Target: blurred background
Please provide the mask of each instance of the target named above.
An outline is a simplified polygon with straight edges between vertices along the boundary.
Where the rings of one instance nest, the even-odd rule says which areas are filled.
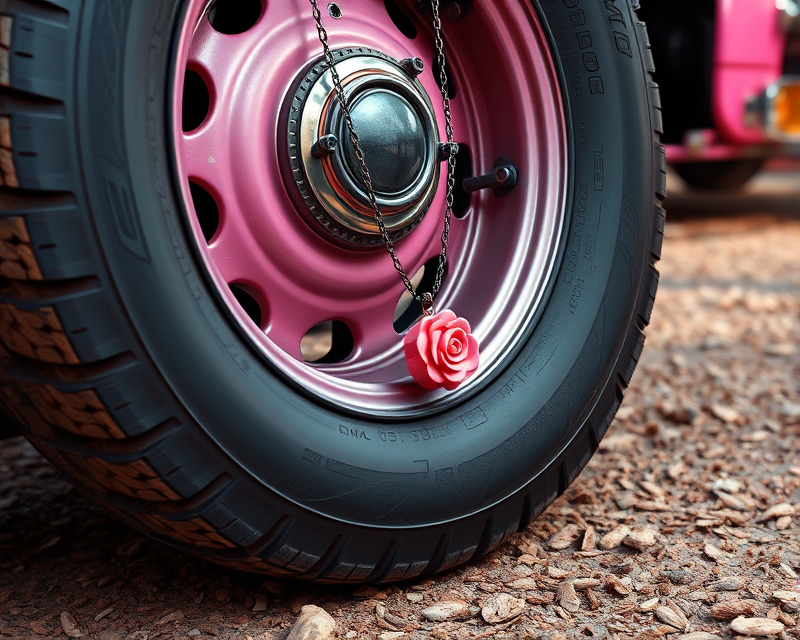
[[[762,170],[771,175],[756,188],[762,192],[770,185],[785,190],[800,156],[800,0],[647,0],[642,2],[640,17],[647,23],[661,91],[664,119],[663,140],[672,169],[690,188],[723,194],[744,186]],[[710,207],[713,201],[703,200]]]

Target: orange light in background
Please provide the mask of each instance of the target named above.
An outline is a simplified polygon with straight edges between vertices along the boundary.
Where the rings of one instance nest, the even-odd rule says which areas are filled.
[[[774,122],[775,128],[785,135],[800,138],[800,83],[794,83],[790,84],[786,84],[780,87],[774,99],[773,106]]]

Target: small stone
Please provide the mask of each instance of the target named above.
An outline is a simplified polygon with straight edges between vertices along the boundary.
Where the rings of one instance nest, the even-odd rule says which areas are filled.
[[[601,580],[596,578],[580,578],[572,581],[573,585],[576,590],[581,590],[598,587],[602,584]]]
[[[486,622],[490,624],[497,624],[517,617],[521,615],[525,612],[526,604],[524,600],[515,598],[507,594],[503,593],[488,598],[481,611],[481,615]]]
[[[187,635],[191,637],[195,637],[201,635],[202,632],[198,629],[197,628],[190,630]]]
[[[657,498],[664,498],[668,495],[667,491],[657,484],[658,483],[643,480],[638,483],[643,489],[652,495]]]
[[[671,607],[663,606],[664,605],[656,607],[655,612],[655,616],[661,621],[679,630],[685,630],[687,625],[684,616],[683,618],[675,611]]]
[[[551,578],[557,579],[561,579],[565,578],[569,576],[571,572],[568,570],[552,565],[547,567],[547,576]]]
[[[114,611],[114,607],[109,607],[97,614],[94,619],[96,623]]]
[[[261,594],[255,595],[255,600],[254,605],[252,609],[253,612],[263,612],[267,610],[268,606],[268,602],[266,597]]]
[[[559,586],[556,596],[562,608],[571,613],[575,613],[580,610],[580,600],[577,595],[576,591],[572,582],[566,581]]]
[[[538,588],[538,582],[533,578],[521,578],[508,583],[507,582],[507,586],[513,589],[518,590],[534,590]]]
[[[74,618],[70,613],[65,611],[61,613],[60,619],[63,631],[68,637],[75,638],[81,637],[82,635]]]
[[[684,570],[666,570],[661,572],[661,574],[669,579],[672,584],[679,585],[685,585],[690,584],[693,580],[693,576],[691,572]]]
[[[780,568],[790,579],[796,580],[800,577],[789,565],[784,562],[780,562]]]
[[[699,414],[697,410],[691,407],[679,406],[668,404],[663,404],[656,408],[662,416],[667,419],[678,424],[689,425],[693,423],[697,418]]]
[[[730,559],[730,555],[724,552],[719,548],[713,545],[707,543],[704,547],[704,552],[708,557],[712,559],[716,562],[721,565],[727,565]]]
[[[410,637],[404,632],[385,632],[378,635],[378,640],[406,640]]]
[[[572,545],[580,536],[580,528],[575,524],[569,524],[553,535],[548,544],[549,547],[554,550],[562,550]]]
[[[796,345],[789,343],[778,343],[776,344],[771,344],[766,347],[764,351],[766,355],[777,357],[788,357],[793,356],[796,352]]]
[[[739,440],[742,442],[750,442],[752,443],[763,442],[769,439],[772,435],[770,431],[761,429],[753,432],[748,433],[744,433],[739,436]]]
[[[655,529],[638,529],[640,530],[635,530],[628,534],[622,541],[623,544],[642,552],[656,544],[658,533]]]
[[[676,637],[676,640],[723,640],[721,636],[705,632],[691,632],[693,633],[683,634]]]
[[[424,595],[420,593],[414,592],[406,593],[406,597],[409,602],[416,603],[422,602],[424,599]]]
[[[730,626],[733,631],[748,636],[754,636],[758,637],[779,634],[785,629],[785,625],[778,621],[767,618],[749,618],[739,617],[732,621]]]
[[[706,588],[718,591],[735,591],[739,590],[745,586],[745,582],[743,578],[736,576],[727,576],[708,584]]]
[[[464,620],[473,616],[470,605],[462,601],[441,601],[432,606],[425,609],[421,612],[423,617],[433,622],[443,622],[451,620]]]
[[[800,602],[800,591],[792,591],[778,590],[772,592],[772,597],[783,602]]]
[[[776,530],[784,530],[790,527],[792,523],[792,516],[782,516],[776,519]]]
[[[715,619],[722,620],[732,620],[737,617],[751,615],[757,611],[757,603],[752,600],[742,600],[736,599],[718,603],[711,607],[711,614]]]
[[[750,511],[755,507],[755,503],[752,500],[741,495],[730,494],[717,489],[716,493],[721,502],[728,508],[743,511]]]
[[[174,622],[178,622],[184,619],[184,615],[181,610],[177,610],[163,617],[159,620],[157,622],[158,625],[163,625]]]
[[[62,537],[60,536],[55,536],[50,538],[40,545],[36,551],[36,554],[46,550],[54,547],[61,541]]]
[[[381,591],[374,587],[367,585],[364,586],[360,587],[353,592],[353,597],[359,599],[363,600],[376,597]]]
[[[581,551],[590,551],[596,549],[598,540],[597,532],[594,526],[589,525],[584,534],[584,537],[581,546]]]
[[[710,408],[713,415],[723,422],[730,424],[742,424],[744,421],[739,413],[735,410],[733,408],[715,403]]]
[[[719,478],[712,483],[712,490],[717,491],[721,490],[730,494],[734,494],[740,492],[742,488],[742,483],[733,478]]]
[[[314,605],[303,606],[299,617],[286,639],[287,640],[328,640],[334,636],[336,625],[335,620],[323,609]]]
[[[538,605],[547,605],[552,604],[555,600],[555,593],[548,591],[542,591],[537,593],[526,595],[526,601],[531,604]]]
[[[138,539],[131,542],[125,544],[117,550],[117,554],[124,557],[128,557],[136,554],[140,550],[142,543],[142,539]]]
[[[599,547],[604,550],[610,550],[620,545],[625,538],[630,532],[630,528],[625,525],[619,525],[603,536],[600,540],[598,544]]]
[[[784,503],[775,504],[767,509],[756,522],[760,522],[767,521],[774,518],[778,518],[786,516],[795,516],[795,508],[789,503],[784,502]]]
[[[625,596],[630,594],[630,591],[627,586],[623,583],[619,577],[613,574],[607,574],[605,577],[605,589],[619,596]]]
[[[537,562],[537,558],[529,554],[524,554],[517,559],[517,563],[520,564],[530,566]]]
[[[521,554],[530,556],[534,558],[538,557],[541,550],[539,546],[535,543],[530,541],[525,541],[517,546]]]
[[[617,506],[621,510],[627,510],[636,504],[638,500],[634,491],[621,491],[615,495],[614,500]]]
[[[639,604],[639,609],[642,611],[653,611],[657,608],[659,603],[659,599],[657,598],[652,598],[645,601]]]

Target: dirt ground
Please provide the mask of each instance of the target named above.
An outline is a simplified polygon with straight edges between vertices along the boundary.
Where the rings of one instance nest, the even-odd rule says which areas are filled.
[[[335,620],[337,637],[377,640],[572,638],[685,638],[693,640],[764,636],[800,638],[800,308],[800,198],[790,192],[797,177],[779,178],[765,187],[727,199],[699,199],[676,192],[668,229],[661,268],[663,279],[644,354],[621,412],[585,473],[526,532],[480,561],[434,579],[383,588],[333,588],[283,584],[234,573],[182,555],[146,539],[107,516],[61,478],[21,439],[0,444],[0,638],[81,637],[111,640],[169,638],[275,640],[330,637],[326,631],[303,635],[295,626],[303,605],[319,605]],[[697,209],[714,215],[696,218]]]

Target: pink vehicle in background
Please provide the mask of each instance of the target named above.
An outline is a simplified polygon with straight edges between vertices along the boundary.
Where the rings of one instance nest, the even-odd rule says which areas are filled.
[[[681,177],[692,187],[706,189],[726,189],[739,187],[756,174],[767,160],[778,155],[796,153],[800,142],[800,2],[796,0],[648,0],[641,8],[642,18],[648,22],[663,104],[667,158]]]

